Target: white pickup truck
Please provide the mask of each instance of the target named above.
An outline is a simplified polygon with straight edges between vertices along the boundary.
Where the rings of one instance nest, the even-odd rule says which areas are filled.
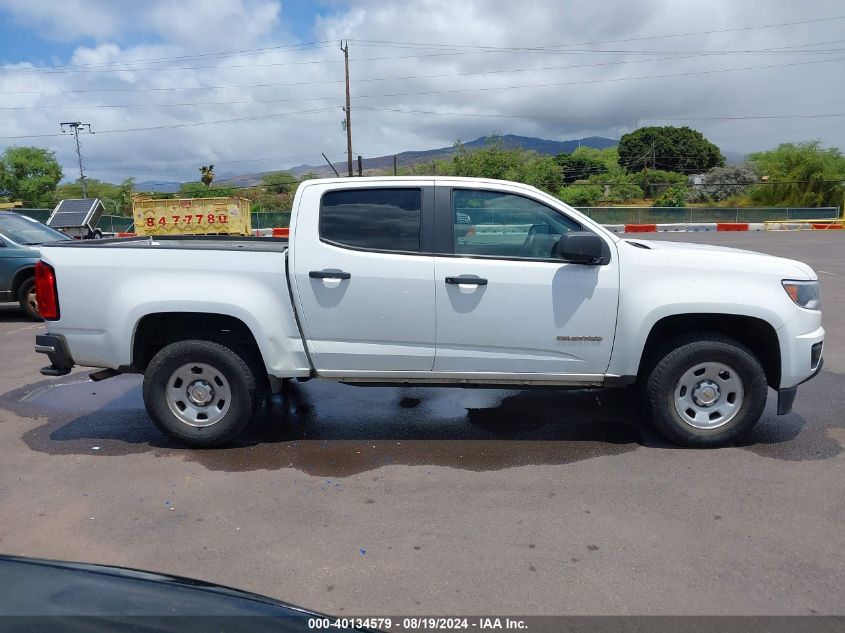
[[[401,384],[464,386],[591,388],[637,386],[647,414],[665,438],[685,446],[716,446],[734,442],[753,427],[763,413],[768,386],[778,391],[778,414],[789,413],[798,386],[821,370],[823,338],[817,275],[804,263],[735,249],[620,238],[555,198],[527,185],[482,178],[392,178],[316,179],[301,184],[294,198],[289,241],[270,238],[144,238],[45,244],[36,275],[37,301],[49,333],[36,336],[36,351],[49,355],[45,375],[65,375],[75,364],[104,369],[91,375],[95,380],[126,372],[144,373],[143,397],[151,419],[168,435],[194,447],[227,444],[248,426],[266,394],[279,389],[283,380],[316,378],[358,385]]]

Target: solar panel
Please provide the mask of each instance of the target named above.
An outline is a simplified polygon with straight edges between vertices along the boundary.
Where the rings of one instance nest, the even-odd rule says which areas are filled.
[[[67,199],[60,202],[47,221],[47,225],[56,228],[75,228],[82,227],[98,220],[103,211],[102,204],[98,199]],[[93,217],[96,214],[98,216],[95,220]]]

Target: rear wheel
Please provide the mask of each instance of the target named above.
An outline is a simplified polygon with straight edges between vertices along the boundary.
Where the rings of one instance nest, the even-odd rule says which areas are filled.
[[[38,306],[35,289],[35,280],[33,276],[25,280],[20,286],[18,290],[18,300],[21,308],[28,318],[35,320],[42,320],[38,310]]]
[[[259,403],[260,383],[255,363],[250,363],[250,356],[242,350],[211,341],[201,340],[188,340],[170,344],[158,352],[150,362],[145,373],[143,393],[146,408],[155,425],[170,437],[190,446],[199,447],[213,447],[229,443],[246,430],[255,415]]]
[[[732,444],[750,432],[763,413],[767,395],[767,382],[764,370],[757,358],[744,346],[735,340],[716,334],[702,334],[677,341],[675,345],[670,346],[650,372],[644,386],[644,400],[652,421],[663,436],[675,444],[694,447],[712,447]]]

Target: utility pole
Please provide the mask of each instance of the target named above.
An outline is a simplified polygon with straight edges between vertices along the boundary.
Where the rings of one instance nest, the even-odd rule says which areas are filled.
[[[644,194],[644,200],[646,200],[648,196],[648,158],[647,155],[644,159],[644,184],[643,188]],[[656,156],[655,155],[655,148],[656,142],[653,142],[651,155],[652,161],[652,169],[655,169]]]
[[[347,150],[348,176],[353,176],[352,146],[350,100],[350,85],[349,68],[348,41],[345,42],[341,41],[340,48],[344,54],[345,74],[345,126],[347,138]]]
[[[398,155],[394,155],[393,160],[393,166],[394,176],[398,176],[397,156]]]
[[[79,138],[79,132],[80,128],[83,128],[83,132],[87,127],[87,133],[94,134],[89,123],[84,123],[77,121],[72,122],[63,122],[59,124],[63,133],[70,129],[74,135],[78,160],[78,164],[83,198],[87,198],[87,186],[84,174],[83,163]]]
[[[359,155],[357,158],[358,170],[358,175],[360,178],[363,174],[362,173],[363,169],[362,156]]]

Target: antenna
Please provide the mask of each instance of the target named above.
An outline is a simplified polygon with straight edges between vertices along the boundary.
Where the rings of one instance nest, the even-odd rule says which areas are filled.
[[[83,163],[79,138],[79,132],[81,128],[91,134],[95,134],[91,129],[91,124],[78,121],[72,122],[61,122],[60,126],[63,133],[71,130],[74,136],[76,147],[82,192],[83,198],[87,198],[87,186],[84,174]]]

